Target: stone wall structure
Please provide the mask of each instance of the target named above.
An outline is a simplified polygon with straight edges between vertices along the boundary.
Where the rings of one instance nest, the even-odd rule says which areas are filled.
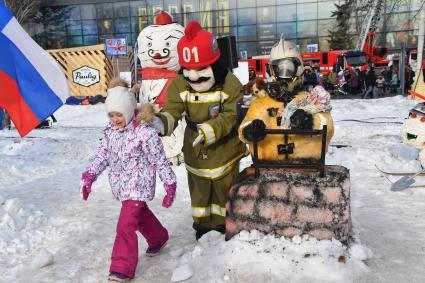
[[[260,169],[259,177],[255,177],[253,168],[248,168],[241,172],[238,180],[232,187],[230,191],[229,200],[226,205],[227,210],[226,223],[226,239],[229,239],[242,230],[251,230],[255,229],[267,233],[272,233],[282,236],[291,237],[306,234],[319,239],[328,239],[335,238],[346,244],[349,240],[351,231],[350,192],[349,170],[345,166],[325,166],[325,175],[322,179],[317,171],[305,169]]]

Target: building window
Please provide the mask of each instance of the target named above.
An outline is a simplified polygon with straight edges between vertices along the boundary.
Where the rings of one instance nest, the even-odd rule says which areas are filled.
[[[135,16],[139,17],[142,16],[142,13],[145,15],[146,15],[146,5],[145,1],[130,1],[130,14],[131,16]],[[142,11],[143,11],[145,12],[141,12]]]
[[[256,26],[254,25],[249,25],[247,26],[238,26],[238,32],[237,37],[239,41],[246,41],[250,40],[251,41],[255,41],[257,40],[256,33]]]
[[[94,45],[99,43],[98,38],[98,36],[96,35],[91,35],[89,36],[83,36],[83,41],[84,45]]]
[[[333,30],[333,28],[336,24],[336,20],[334,19],[328,19],[326,20],[319,20],[318,23],[319,28],[318,31],[318,35],[321,36],[328,36],[329,34],[329,30]]]
[[[286,23],[277,23],[277,34],[279,39],[281,36],[286,39],[295,38],[296,38],[297,34],[297,29],[296,22],[290,22]]]
[[[79,6],[69,6],[69,9],[67,13],[67,18],[70,20],[79,20],[81,19],[80,8]]]
[[[237,0],[237,8],[254,7],[256,7],[256,1],[254,0]]]
[[[67,46],[70,47],[80,46],[84,43],[83,42],[82,36],[68,36],[67,39]]]
[[[208,27],[212,27],[213,25],[213,13],[209,11],[201,11],[200,13],[199,11],[200,18],[199,23],[200,23],[202,27],[206,28]],[[215,26],[215,23],[214,24]]]
[[[257,22],[260,23],[275,23],[276,21],[276,11],[275,7],[260,7],[262,8],[257,8]]]
[[[118,3],[113,3],[113,7],[114,17],[129,17],[130,13],[129,8],[129,3],[127,2],[116,2]]]
[[[302,20],[306,20],[317,19],[317,3],[310,3],[306,4],[297,4],[297,19],[298,21]]]
[[[323,19],[332,18],[332,13],[337,10],[336,9],[335,4],[338,4],[338,1],[329,1],[325,2],[320,2],[318,5],[318,19]]]
[[[251,24],[255,24],[256,22],[256,9],[254,8],[249,8],[247,9],[239,9],[237,10],[238,16],[238,24],[240,25]]]
[[[185,26],[191,21],[198,21],[199,23],[199,13],[185,13],[183,16],[183,21],[182,25]]]
[[[110,19],[100,19],[102,20],[98,20],[98,28],[99,34],[103,35],[112,33],[114,32],[113,27],[112,20]]]
[[[81,21],[69,20],[67,22],[67,34],[70,35],[81,35],[82,33]]]
[[[276,4],[278,5],[287,4],[293,4],[297,3],[297,0],[276,0]]]
[[[297,37],[301,37],[299,38],[306,37],[316,37],[317,35],[317,21],[298,21],[297,24]]]
[[[96,34],[97,36],[98,32],[97,25],[97,21],[95,20],[83,20],[82,23],[83,34],[86,35],[92,35]]]
[[[292,21],[296,21],[297,10],[296,5],[283,5],[285,6],[281,6],[277,7],[277,21],[282,22]]]
[[[96,19],[96,9],[94,4],[89,4],[87,5],[81,5],[80,9],[81,11],[81,18],[84,19]]]
[[[130,18],[119,18],[114,20],[114,29],[115,33],[124,33],[129,32],[131,31],[130,24]]]
[[[105,3],[103,4],[96,4],[96,9],[97,19],[110,18],[114,17],[113,16],[113,10],[112,3]]]
[[[257,34],[258,40],[275,40],[276,38],[276,24],[263,24],[261,25],[257,25]]]
[[[276,0],[260,0],[262,1],[257,1],[257,6],[274,6],[276,2]]]
[[[197,0],[184,0],[182,3],[183,9],[183,13],[190,12],[198,12],[199,10],[199,1]]]
[[[269,55],[272,47],[274,46],[275,42],[276,41],[259,41],[257,44],[257,54],[262,55]]]
[[[257,48],[257,43],[255,42],[238,42],[238,51],[239,57],[242,52],[247,52],[247,56],[250,57],[257,55],[258,55]]]

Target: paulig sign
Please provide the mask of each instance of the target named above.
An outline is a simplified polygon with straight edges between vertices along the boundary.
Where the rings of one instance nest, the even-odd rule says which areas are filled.
[[[99,70],[92,68],[88,66],[83,66],[79,68],[72,71],[73,77],[73,82],[80,85],[87,87],[100,82],[100,74]]]

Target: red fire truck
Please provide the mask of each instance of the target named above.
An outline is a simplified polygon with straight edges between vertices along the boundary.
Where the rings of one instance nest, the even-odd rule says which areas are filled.
[[[374,46],[373,43],[375,37],[374,33],[368,33],[366,40],[362,51],[341,50],[311,52],[302,52],[301,55],[304,65],[311,66],[319,66],[321,73],[326,74],[330,72],[335,66],[339,72],[339,70],[347,69],[351,70],[356,68],[362,71],[366,70],[369,64],[372,64],[377,67],[384,66],[388,66],[389,60],[383,57],[387,53],[387,48]],[[269,58],[263,56],[261,57],[252,57],[254,58],[240,61],[248,62],[248,67],[254,69],[258,77],[266,80],[266,75]]]

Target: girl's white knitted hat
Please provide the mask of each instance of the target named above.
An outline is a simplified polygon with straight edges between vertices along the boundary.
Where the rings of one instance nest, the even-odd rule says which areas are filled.
[[[130,122],[134,115],[135,110],[137,105],[133,94],[128,92],[130,91],[125,87],[118,86],[108,89],[107,93],[108,93],[107,97],[105,101],[106,111],[107,113],[114,112],[120,112],[124,117],[127,125]]]

